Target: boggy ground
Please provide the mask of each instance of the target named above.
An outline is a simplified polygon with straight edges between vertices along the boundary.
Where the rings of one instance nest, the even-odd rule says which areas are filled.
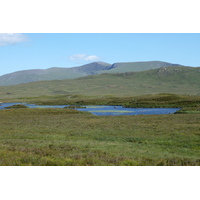
[[[24,98],[1,100],[4,102],[28,102],[43,105],[121,105],[126,107],[143,108],[161,108],[165,107],[166,108],[171,107],[175,108],[192,107],[200,107],[200,96],[194,96],[196,95],[191,96],[187,95],[180,95],[167,93],[163,93],[161,94],[152,94],[136,96],[114,96],[110,95],[98,96],[94,96],[72,95],[64,95],[50,96],[28,97]]]
[[[77,111],[72,109],[27,109],[18,109],[0,110],[0,165],[7,166],[25,165],[46,166],[51,165],[66,166],[70,165],[74,166],[79,165],[87,166],[89,165],[94,166],[136,165],[143,166],[168,165],[172,166],[191,165],[200,165],[200,122],[200,114],[194,114],[149,115],[127,116],[96,116],[89,113]]]

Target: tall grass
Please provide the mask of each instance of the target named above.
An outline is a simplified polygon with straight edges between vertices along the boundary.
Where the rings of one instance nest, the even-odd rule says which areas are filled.
[[[96,116],[89,113],[66,109],[20,109],[0,110],[0,117],[1,121],[0,132],[0,165],[7,165],[12,166],[21,165],[30,166],[28,165],[42,166],[53,165],[66,166],[71,165],[75,166],[85,165],[97,166],[104,165],[163,165],[200,165],[199,150],[200,124],[199,126],[200,114],[164,115],[115,116]]]

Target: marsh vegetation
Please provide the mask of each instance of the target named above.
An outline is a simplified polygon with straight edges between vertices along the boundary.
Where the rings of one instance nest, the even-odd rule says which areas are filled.
[[[161,115],[115,116],[96,116],[86,112],[82,112],[72,109],[28,109],[12,109],[0,111],[1,124],[0,129],[0,165],[8,165],[12,166],[19,165],[34,165],[38,166],[59,165],[59,166],[66,165],[85,165],[140,165],[200,165],[199,153],[200,119],[200,114]]]
[[[64,102],[73,105],[101,104],[108,105],[123,105],[129,107],[183,107],[177,114],[161,115],[144,115],[110,116],[96,116],[88,112],[84,112],[73,109],[45,108],[38,108],[14,109],[0,110],[1,125],[0,128],[0,165],[10,165],[8,166],[25,165],[46,166],[50,165],[69,166],[67,165],[80,166],[114,165],[153,166],[161,165],[168,166],[187,166],[200,165],[200,139],[200,97],[196,96],[184,96],[169,94],[162,94],[158,95],[150,95],[120,98],[109,96],[99,97],[73,96],[69,99],[67,96],[28,98],[23,100],[40,104],[51,104],[53,105]],[[20,102],[18,98],[14,100]]]

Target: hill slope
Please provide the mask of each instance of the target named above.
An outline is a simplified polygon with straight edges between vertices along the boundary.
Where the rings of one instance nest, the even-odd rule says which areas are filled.
[[[67,68],[60,68],[56,67],[47,69],[46,70],[42,69],[29,70],[19,71],[1,76],[0,77],[0,85],[14,85],[18,84],[38,81],[51,80],[57,80],[72,79],[86,76],[95,74],[110,73],[128,72],[143,71],[151,69],[155,69],[161,67],[163,67],[174,66],[175,64],[158,61],[151,61],[149,62],[138,62],[120,63],[110,64],[102,62],[95,62],[81,66],[77,67]]]
[[[135,72],[140,71],[144,71],[152,69],[156,69],[162,67],[177,66],[181,66],[177,64],[167,63],[169,62],[153,61],[149,61],[147,62],[130,62],[114,63],[111,67],[111,69],[107,72],[110,73],[115,73],[130,72],[134,71]]]
[[[72,80],[66,80],[46,81],[29,83],[12,86],[0,86],[0,99],[16,98],[21,97],[30,97],[46,95],[54,96],[57,95],[70,95],[74,94],[87,95],[101,96],[105,95],[126,96],[132,96],[144,94],[170,93],[179,94],[195,94],[200,95],[200,67],[188,67],[175,66],[171,67],[161,68],[140,72],[130,72],[113,74],[109,74],[93,75]]]
[[[41,69],[27,70],[19,71],[1,76],[0,77],[0,85],[14,85],[24,83],[39,81],[52,80],[57,80],[72,79],[80,77],[89,75],[96,74],[101,70],[102,71],[106,70],[110,68],[111,64],[106,63],[102,62],[92,62],[94,63],[87,64],[79,67],[65,68],[61,68],[55,67],[47,69]]]

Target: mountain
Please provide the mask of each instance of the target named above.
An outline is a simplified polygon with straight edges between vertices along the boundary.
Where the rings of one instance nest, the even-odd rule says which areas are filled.
[[[23,97],[34,97],[46,95],[52,96],[61,95],[73,95],[77,94],[89,96],[101,96],[105,95],[124,96],[131,96],[147,94],[169,93],[180,94],[200,95],[200,67],[193,67],[174,66],[170,67],[164,67],[140,72],[110,73],[96,75],[92,75],[71,80],[66,80],[42,81],[11,86],[0,86],[0,99],[7,99]]]
[[[27,70],[19,71],[1,76],[0,77],[0,85],[15,85],[25,83],[38,81],[55,80],[73,79],[90,75],[106,73],[114,73],[129,72],[144,71],[146,70],[159,68],[161,67],[176,66],[179,64],[174,64],[165,62],[157,61],[151,61],[149,62],[131,62],[117,63],[111,64],[113,65],[103,62],[95,62],[87,64],[82,66],[69,68],[63,68],[55,67],[47,69],[39,69]]]
[[[130,72],[134,71],[135,72],[140,71],[144,71],[152,69],[156,69],[161,67],[176,66],[182,66],[178,64],[167,63],[169,62],[153,61],[149,61],[147,62],[128,62],[114,63],[111,67],[108,73],[115,73]]]
[[[0,76],[0,85],[14,85],[24,83],[39,81],[52,80],[57,80],[72,79],[89,75],[96,74],[101,70],[101,71],[108,70],[110,67],[112,65],[104,62],[94,62],[82,66],[69,68],[63,68],[55,67],[47,69],[39,69],[27,70],[19,71],[7,74]]]

